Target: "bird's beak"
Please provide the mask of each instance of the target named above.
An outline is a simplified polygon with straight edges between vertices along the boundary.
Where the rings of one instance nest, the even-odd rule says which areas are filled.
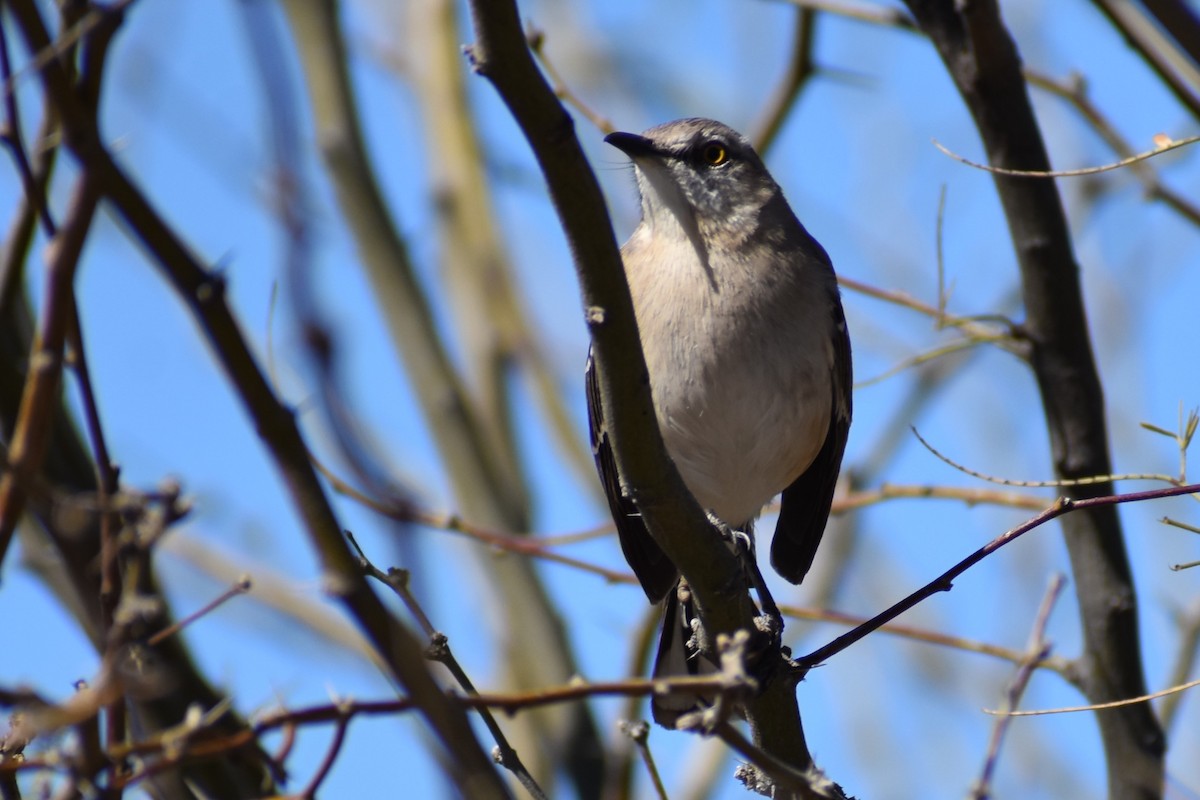
[[[622,151],[632,158],[660,155],[658,150],[653,141],[640,135],[623,132],[615,132],[606,136],[604,141]]]

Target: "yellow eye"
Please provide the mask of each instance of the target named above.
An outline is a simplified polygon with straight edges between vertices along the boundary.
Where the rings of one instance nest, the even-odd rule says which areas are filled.
[[[701,151],[702,160],[709,166],[720,166],[728,161],[728,151],[721,143],[713,141],[704,145]]]

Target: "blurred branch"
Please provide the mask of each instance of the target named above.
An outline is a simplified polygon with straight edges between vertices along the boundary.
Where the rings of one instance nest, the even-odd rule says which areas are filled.
[[[994,343],[1001,348],[1021,358],[1028,358],[1028,350],[1018,334],[1017,326],[1010,320],[992,315],[978,317],[974,316],[961,316],[948,314],[943,307],[930,305],[902,291],[880,288],[839,274],[838,281],[842,288],[923,314],[935,320],[939,327],[952,327],[958,329],[971,340]],[[986,326],[983,322],[998,323],[993,326]]]
[[[1018,662],[1016,671],[1005,692],[1004,707],[1005,712],[1017,709],[1036,668],[1050,655],[1051,646],[1045,637],[1045,631],[1052,611],[1065,584],[1065,576],[1056,573],[1051,580],[1035,618],[1024,657]],[[980,777],[971,790],[970,797],[974,800],[986,800],[992,796],[992,782],[998,762],[1000,749],[1010,721],[1009,716],[1002,716],[994,721],[983,768]]]
[[[1024,74],[1031,85],[1061,98],[1070,104],[1120,158],[1127,160],[1135,155],[1134,149],[1099,108],[1094,105],[1088,96],[1087,83],[1081,76],[1075,75],[1063,80],[1057,80],[1027,69]],[[1162,202],[1195,225],[1200,226],[1200,207],[1162,183],[1152,165],[1139,161],[1130,164],[1130,170],[1141,182],[1147,195]]]
[[[386,675],[387,665],[359,630],[346,624],[346,619],[310,597],[291,581],[264,564],[249,563],[240,557],[236,562],[231,555],[220,551],[202,539],[177,531],[162,543],[163,551],[186,562],[187,566],[220,583],[232,583],[244,574],[252,576],[254,587],[248,599],[284,616],[344,652],[355,654],[370,662]]]
[[[1200,597],[1191,603],[1187,609],[1177,612],[1175,621],[1179,631],[1178,649],[1166,682],[1170,686],[1176,686],[1185,683],[1193,673],[1200,650]],[[1170,731],[1176,719],[1183,695],[1179,693],[1173,693],[1165,698],[1160,707],[1160,713],[1164,728]]]
[[[29,359],[29,368],[18,415],[7,454],[8,465],[0,476],[0,564],[3,559],[15,528],[24,510],[25,498],[22,482],[30,479],[40,471],[49,441],[53,416],[58,400],[66,335],[73,305],[73,279],[83,246],[100,198],[96,178],[85,172],[78,181],[64,224],[50,245],[40,326]]]
[[[853,387],[857,390],[877,384],[911,369],[953,355],[970,350],[980,345],[989,343],[1000,344],[1010,341],[1011,335],[1002,333],[990,338],[978,338],[964,337],[956,338],[904,359],[883,371],[867,378],[856,380]]]
[[[528,530],[528,498],[512,444],[506,389],[502,389],[504,364],[487,355],[480,379],[485,411],[472,398],[456,372],[440,336],[429,301],[419,285],[410,257],[385,201],[363,139],[359,114],[350,79],[337,2],[330,1],[289,0],[283,4],[302,61],[313,114],[313,123],[344,218],[353,233],[362,262],[421,407],[453,485],[455,498],[468,517],[511,531]],[[515,561],[489,564],[486,572],[497,593],[496,607],[504,610],[507,623],[501,640],[506,649],[504,661],[516,686],[529,687],[565,679],[576,670],[564,629],[530,563]],[[583,710],[571,710],[569,719],[531,718],[537,727],[522,747],[533,759],[538,752],[572,751],[581,742],[593,760],[600,751],[593,726]],[[494,269],[495,239],[472,240],[476,245],[464,257],[484,256]],[[474,203],[483,203],[483,188],[476,184],[463,190],[477,193]],[[472,205],[460,211],[486,214],[486,206]],[[503,313],[519,316],[510,303]],[[480,284],[479,289],[493,293],[496,287]],[[546,774],[539,763],[533,767],[541,776]],[[437,59],[443,64],[446,55],[439,49]]]
[[[527,507],[529,491],[514,438],[509,373],[524,350],[529,366],[545,365],[526,320],[526,315],[513,291],[511,271],[496,223],[481,147],[473,128],[474,116],[467,101],[456,4],[445,0],[427,0],[408,8],[405,28],[409,67],[406,72],[416,93],[428,154],[427,164],[442,281],[453,303],[455,329],[466,353],[465,381],[472,395],[481,435],[485,438],[508,482],[507,492]],[[573,465],[589,465],[591,455],[582,451],[577,434],[567,440],[575,445]],[[549,381],[551,392],[543,401],[560,407],[557,388]]]
[[[754,126],[748,138],[754,143],[755,148],[764,158],[775,142],[789,114],[794,107],[802,90],[815,71],[812,56],[816,25],[816,14],[811,10],[797,7],[794,13],[792,41],[788,63],[783,77],[772,93],[758,123]]]
[[[459,14],[454,0],[425,0],[407,9],[407,44],[412,56],[410,73],[425,127],[441,272],[454,306],[457,329],[465,346],[469,382],[475,399],[481,434],[486,437],[508,483],[500,490],[523,507],[522,517],[498,518],[476,504],[463,503],[464,512],[472,518],[519,535],[528,529],[529,490],[517,444],[512,392],[514,368],[523,370],[559,451],[583,486],[599,497],[591,453],[563,400],[561,385],[549,367],[546,350],[518,294],[493,205],[482,146],[476,130],[478,120],[468,101]],[[531,562],[522,558],[500,562],[476,550],[505,614],[507,629],[501,639],[506,685],[527,690],[566,679],[580,671],[563,625]],[[581,798],[597,798],[603,774],[603,746],[588,709],[581,705],[526,716],[514,722],[512,732],[529,761],[530,770],[547,781],[560,770],[570,776]]]
[[[1060,479],[1112,474],[1101,384],[1095,367],[1076,261],[1061,200],[1054,181],[994,175],[994,182],[1006,216],[1021,275],[1030,361],[1042,400],[1056,472]],[[1049,161],[1021,72],[1020,58],[994,1],[960,4],[938,0],[907,0],[906,4],[943,59],[979,130],[990,164],[1006,169],[1049,170]],[[1081,689],[1092,703],[1145,694],[1136,595],[1120,522],[1112,505],[1100,505],[1065,518],[1063,526],[1083,628],[1084,651],[1078,662]],[[1110,796],[1126,798],[1158,798],[1164,786],[1164,734],[1148,703],[1095,717],[1104,743]],[[1113,494],[1111,483],[1073,489],[1072,497],[1087,498]]]
[[[573,254],[592,340],[599,388],[610,438],[622,479],[630,488],[648,529],[690,583],[709,637],[753,630],[754,606],[749,596],[743,571],[686,488],[665,452],[651,407],[645,363],[637,336],[629,293],[602,195],[574,136],[573,123],[538,71],[527,46],[515,5],[509,0],[477,0],[471,3],[476,42],[467,50],[476,71],[490,81],[522,129],[543,172]],[[766,751],[812,779],[799,792],[804,797],[818,796],[819,775],[803,737],[794,685],[789,679],[769,680],[762,692],[747,700],[745,710],[757,743]]]
[[[1104,14],[1132,48],[1141,55],[1183,106],[1189,110],[1194,119],[1200,121],[1200,29],[1194,11],[1178,0],[1141,0],[1140,5],[1130,0],[1093,0],[1094,5]],[[1150,15],[1158,17],[1158,24]]]
[[[529,48],[537,59],[550,83],[555,96],[573,108],[599,131],[605,134],[614,132],[615,128],[611,121],[589,106],[576,94],[564,80],[545,50],[545,32],[530,25],[526,34]],[[589,470],[594,476],[594,464],[588,463]]]
[[[887,26],[919,33],[915,20],[900,9],[843,0],[786,0],[791,4],[800,8],[832,14],[849,19],[873,24]]]
[[[313,124],[345,219],[355,238],[362,264],[373,287],[397,351],[402,354],[411,383],[433,431],[459,501],[475,518],[491,520],[513,530],[526,529],[523,493],[509,494],[511,477],[504,473],[504,463],[483,432],[483,425],[442,344],[427,298],[418,284],[406,246],[394,224],[363,141],[359,115],[351,87],[337,3],[332,0],[287,0],[283,4],[301,59],[313,113]]]

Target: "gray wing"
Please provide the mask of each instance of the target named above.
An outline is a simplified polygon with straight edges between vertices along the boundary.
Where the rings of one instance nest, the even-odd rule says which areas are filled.
[[[593,358],[589,349],[586,371],[586,394],[592,446],[598,472],[618,534],[623,553],[650,601],[656,603],[662,601],[673,588],[678,578],[678,570],[649,534],[633,501],[622,492],[616,463],[606,431]]]
[[[840,300],[834,287],[835,325],[835,338],[832,363],[830,369],[832,400],[830,425],[822,448],[808,469],[783,491],[780,513],[771,548],[771,564],[779,574],[793,584],[800,584],[812,565],[827,522],[846,444],[852,415],[852,371],[850,341]]]

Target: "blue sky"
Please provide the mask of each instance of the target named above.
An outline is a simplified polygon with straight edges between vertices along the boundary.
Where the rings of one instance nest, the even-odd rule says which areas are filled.
[[[932,49],[914,35],[823,17],[815,53],[823,72],[806,90],[767,161],[797,212],[845,276],[934,301],[937,200],[945,189],[944,251],[952,312],[1015,311],[1016,270],[990,179],[938,153],[930,139],[977,159],[979,142]],[[284,243],[270,209],[271,156],[265,108],[236,2],[136,3],[114,47],[103,127],[110,145],[192,246],[230,278],[230,302],[262,357],[269,327],[282,394],[297,405],[317,451],[333,452],[310,401],[314,394],[287,308],[272,313],[272,291],[281,279]],[[309,601],[323,603],[313,552],[252,429],[180,301],[110,217],[103,216],[86,249],[77,291],[109,442],[128,485],[150,488],[169,475],[179,478],[198,509],[179,532],[249,566],[285,577]],[[1117,172],[1094,203],[1082,181],[1064,183],[1108,410],[1115,468],[1122,472],[1174,472],[1178,458],[1170,442],[1138,428],[1143,420],[1173,429],[1179,409],[1200,405],[1195,357],[1200,232],[1145,198],[1133,177]],[[635,131],[677,116],[712,116],[744,130],[753,125],[786,60],[791,11],[784,3],[704,0],[700,2],[524,4],[521,10],[546,33],[548,52],[572,88],[621,128]],[[1011,668],[976,657],[875,635],[811,674],[799,691],[809,741],[820,764],[854,794],[874,798],[961,797],[978,773],[991,723],[978,709],[997,704]],[[448,482],[395,354],[306,127],[309,172],[317,197],[315,252],[324,309],[340,338],[349,397],[388,463],[435,510],[453,509]],[[583,438],[582,363],[587,344],[570,259],[525,143],[487,83],[474,78],[470,97],[493,173],[496,209],[510,257]],[[368,665],[249,599],[235,600],[188,630],[187,637],[206,673],[233,692],[242,710],[388,695],[389,687]],[[358,96],[376,169],[431,296],[443,304],[427,189],[426,149],[414,97],[377,54],[405,55],[403,15],[383,2],[363,2],[344,11]],[[1077,71],[1087,76],[1093,100],[1137,149],[1149,149],[1153,134],[1189,135],[1195,127],[1087,2],[1007,2],[1002,7],[1029,67],[1060,78]],[[950,456],[988,474],[1048,479],[1052,471],[1035,387],[1027,369],[1002,352],[982,348],[909,423]],[[841,610],[870,615],[912,590],[1023,517],[1020,512],[905,500],[868,509],[856,520],[861,542],[834,603]],[[1051,573],[1067,568],[1057,530],[1052,525],[1013,545],[907,616],[907,621],[1020,649]],[[1177,500],[1121,510],[1141,594],[1148,683],[1160,689],[1176,653],[1172,614],[1198,597],[1196,572],[1169,572],[1168,565],[1197,558],[1194,538],[1156,523],[1165,514],[1197,522],[1194,502]],[[55,698],[97,669],[96,654],[17,559],[4,563],[0,595],[12,643],[0,656],[0,682],[28,682]],[[997,778],[1000,794],[1033,798],[1102,796],[1103,770],[1095,727],[1085,715],[1017,721]],[[475,546],[445,533],[423,530],[414,567],[426,607],[480,687],[489,687],[495,653]],[[630,637],[647,611],[641,591],[547,564],[541,572],[563,610],[588,678],[624,676]],[[397,796],[436,796],[442,784],[411,719],[357,721],[327,786],[328,798],[377,791],[381,781],[403,781]],[[537,533],[575,532],[601,523],[607,512],[565,467],[532,402],[519,402],[516,422],[534,494]],[[844,295],[860,382],[943,340],[925,317],[853,293]],[[848,466],[871,454],[916,378],[911,372],[858,389]],[[1107,163],[1113,156],[1060,100],[1034,95],[1056,168]],[[580,118],[577,131],[606,192],[619,239],[636,223],[636,196],[625,158]],[[907,437],[879,481],[976,486]],[[199,607],[222,587],[168,547],[158,559],[177,614]],[[1181,785],[1200,788],[1196,701],[1187,698],[1167,764]],[[342,520],[385,565],[400,556],[388,527],[349,502],[337,501]],[[655,730],[651,737],[670,785],[678,786],[698,755],[694,738]],[[1070,586],[1050,622],[1056,654],[1074,655],[1080,640]],[[1196,154],[1186,149],[1155,161],[1168,183],[1181,190],[1200,185]],[[1083,702],[1054,675],[1038,675],[1025,698],[1030,708]],[[570,550],[572,555],[620,568],[620,552],[611,537]],[[793,623],[788,632],[800,652],[823,644],[839,629]],[[302,734],[295,764],[320,760],[329,731]],[[20,189],[10,170],[0,185],[0,219],[9,219]],[[619,701],[594,706],[604,737],[614,737]],[[65,158],[51,197],[61,209],[76,173]],[[803,603],[806,591],[779,587],[780,599]],[[716,796],[744,796],[731,779]]]

